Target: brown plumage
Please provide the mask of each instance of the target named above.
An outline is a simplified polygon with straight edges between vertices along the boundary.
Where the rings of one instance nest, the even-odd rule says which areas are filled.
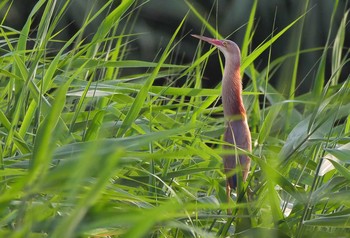
[[[251,151],[251,137],[246,116],[246,111],[243,104],[242,95],[242,83],[240,71],[240,49],[235,43],[229,40],[219,40],[197,35],[192,35],[192,36],[216,46],[224,55],[225,59],[225,66],[222,81],[222,99],[224,111],[224,115],[227,120],[224,136],[224,140],[230,144],[235,145],[239,148],[247,151]],[[248,156],[238,151],[237,152],[223,157],[225,172],[227,176],[227,194],[229,197],[232,189],[236,189],[238,182],[236,172],[233,175],[233,170],[239,166],[241,167],[243,181],[246,181],[250,167],[250,159]],[[224,148],[234,150],[235,147],[230,145],[225,145]]]

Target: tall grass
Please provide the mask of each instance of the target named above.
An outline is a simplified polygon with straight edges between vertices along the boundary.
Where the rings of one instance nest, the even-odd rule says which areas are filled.
[[[251,40],[254,36],[254,17],[257,1],[252,9],[242,48],[242,70],[249,81],[244,95],[248,110],[254,145],[252,170],[245,188],[249,187],[249,201],[242,198],[227,205],[225,190],[225,178],[221,166],[223,124],[222,106],[215,104],[220,95],[220,85],[214,89],[202,89],[200,84],[204,69],[214,49],[204,53],[199,47],[191,65],[177,65],[172,63],[172,55],[182,36],[181,31],[189,15],[184,16],[167,45],[153,62],[127,59],[130,43],[136,35],[132,34],[132,19],[137,16],[138,4],[131,0],[123,0],[118,7],[112,8],[113,1],[107,1],[99,11],[87,13],[82,27],[56,52],[50,52],[50,45],[56,42],[61,30],[58,25],[70,2],[59,5],[55,0],[39,0],[20,31],[1,25],[0,90],[1,155],[0,162],[0,237],[210,237],[234,235],[245,237],[313,237],[347,236],[350,225],[349,198],[350,118],[349,78],[341,78],[341,70],[348,62],[348,51],[343,49],[348,13],[344,11],[344,18],[338,29],[334,40],[330,37],[319,62],[312,91],[299,95],[290,94],[286,97],[271,86],[269,76],[274,74],[288,58],[296,58],[318,49],[297,50],[293,53],[270,61],[266,69],[258,70],[253,62],[287,31],[297,26],[307,13],[303,12],[296,20],[276,32],[258,47],[251,51]],[[83,36],[90,23],[103,13],[109,11],[91,41],[86,41]],[[213,35],[220,35],[188,1],[191,17],[197,17]],[[294,92],[296,88],[295,80],[297,67],[292,75],[285,74],[284,83],[291,86],[289,92]],[[326,61],[332,62],[332,75],[327,79],[324,70]],[[153,86],[157,78],[168,78],[170,83],[163,86]],[[187,81],[182,87],[173,87],[174,83],[183,78]],[[234,216],[227,216],[225,210],[234,204]],[[33,20],[41,12],[39,26],[33,26]],[[297,40],[303,33],[302,29],[296,32]]]

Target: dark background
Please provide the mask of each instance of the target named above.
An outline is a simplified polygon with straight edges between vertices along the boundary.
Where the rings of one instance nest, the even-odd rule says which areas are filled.
[[[280,56],[296,51],[299,32],[302,32],[301,49],[310,49],[324,46],[331,28],[331,40],[334,39],[344,13],[349,7],[348,1],[339,1],[336,16],[332,25],[330,25],[332,11],[335,0],[259,0],[255,20],[256,29],[253,41],[252,50],[262,42],[270,37],[274,24],[275,34],[293,21],[307,10],[310,10],[304,19],[298,23],[274,44],[272,48],[272,60]],[[184,0],[151,0],[147,1],[136,1],[137,6],[143,3],[142,7],[133,10],[131,20],[136,22],[129,32],[140,34],[135,36],[127,56],[128,59],[146,60],[150,61],[155,60],[157,53],[165,46],[180,22],[189,10]],[[217,27],[222,35],[232,40],[241,45],[252,6],[253,0],[208,0],[204,1],[188,1],[201,13],[203,17],[208,19],[212,26]],[[80,26],[91,9],[96,12],[106,1],[102,0],[71,0],[70,6],[60,24],[61,29],[65,29],[58,37],[63,40],[67,40]],[[189,36],[189,34],[200,34],[202,30],[202,24],[191,12],[181,33],[184,37],[176,50],[171,62],[189,64],[192,60],[199,41]],[[317,69],[317,60],[321,57],[322,49],[311,53],[301,54],[298,75],[298,83],[300,83],[297,94],[303,93],[309,90],[313,83],[313,78]],[[14,0],[4,24],[20,31],[36,2],[32,0]],[[222,78],[217,57],[211,57],[204,76],[209,80],[203,80],[203,87],[212,87]],[[284,79],[280,85],[278,78],[291,76],[293,68],[294,57],[284,63],[280,70],[271,80],[273,84],[281,92],[287,90]],[[106,13],[90,25],[89,32],[85,32],[85,37],[90,40],[103,18]],[[255,66],[260,70],[266,67],[267,61],[267,52],[254,62]],[[349,40],[349,26],[347,26],[347,33],[345,44],[344,53],[348,52]],[[342,73],[343,81],[350,74],[349,65]],[[59,42],[51,45],[52,51],[59,46]],[[58,0],[57,9],[66,1]],[[327,69],[327,77],[331,75],[329,62]],[[331,48],[327,59],[331,60]],[[130,24],[130,20],[125,17],[124,21]],[[205,50],[209,49],[209,45],[204,45]],[[4,7],[0,18],[4,17]],[[39,20],[37,15],[33,25]],[[115,1],[116,7],[120,1]],[[205,35],[210,36],[206,30]]]

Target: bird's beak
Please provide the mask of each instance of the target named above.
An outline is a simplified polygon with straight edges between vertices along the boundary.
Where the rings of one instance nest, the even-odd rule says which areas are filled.
[[[223,41],[216,39],[210,38],[203,36],[201,36],[193,34],[190,36],[192,36],[199,39],[207,42],[215,46],[223,46]]]

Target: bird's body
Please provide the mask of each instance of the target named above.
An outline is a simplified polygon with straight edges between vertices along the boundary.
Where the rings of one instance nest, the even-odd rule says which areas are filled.
[[[246,181],[250,167],[250,158],[245,154],[238,150],[234,151],[236,147],[246,151],[251,151],[251,136],[247,121],[246,112],[243,104],[242,95],[242,83],[240,69],[240,51],[238,46],[234,42],[227,40],[218,40],[196,35],[191,35],[209,43],[217,47],[225,56],[225,66],[222,81],[222,98],[224,113],[226,120],[225,132],[224,137],[224,141],[227,142],[224,147],[226,149],[230,149],[234,153],[223,156],[224,168],[227,178],[227,191],[228,197],[232,189],[236,189],[238,183],[237,178],[242,177],[244,182]],[[242,176],[237,176],[235,169],[240,166],[242,172]]]

